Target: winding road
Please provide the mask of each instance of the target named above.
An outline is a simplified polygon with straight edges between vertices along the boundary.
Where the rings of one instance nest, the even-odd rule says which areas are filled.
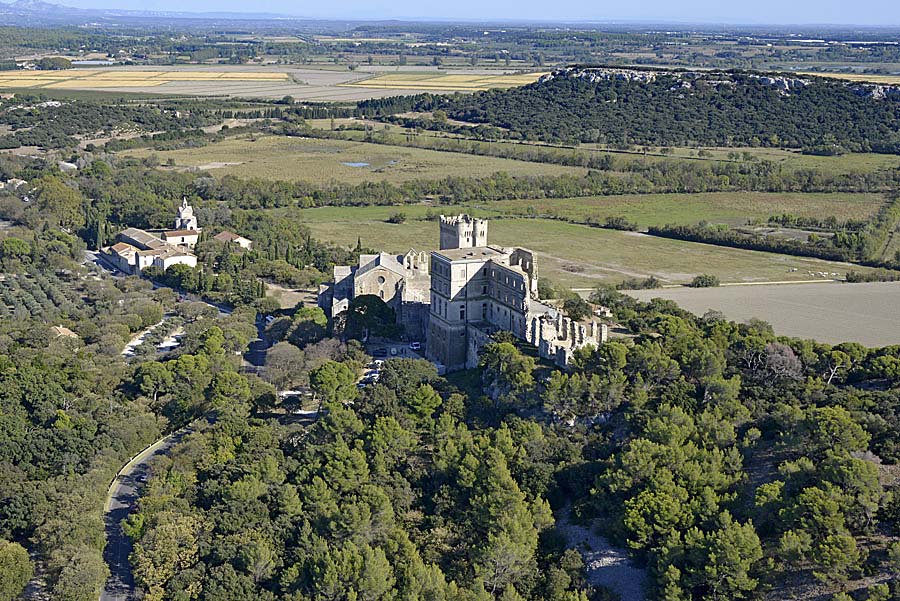
[[[104,511],[105,534],[107,543],[104,552],[104,559],[110,570],[110,576],[100,596],[100,601],[131,601],[134,597],[134,580],[129,559],[133,546],[131,539],[122,531],[121,523],[129,514],[139,498],[141,486],[149,474],[149,463],[154,457],[165,455],[189,433],[193,430],[193,425],[189,425],[157,441],[136,456],[121,469],[110,486]],[[252,342],[244,357],[245,366],[258,373],[264,365],[269,343],[264,335],[265,321],[260,317],[257,321],[258,338]]]
[[[121,523],[128,515],[138,499],[142,482],[148,474],[150,460],[166,453],[192,430],[189,425],[159,440],[136,456],[122,468],[110,487],[104,512],[105,533],[107,542],[104,552],[104,560],[109,567],[111,574],[100,596],[100,601],[128,601],[134,598],[134,582],[129,559],[133,547],[131,539],[122,532]]]

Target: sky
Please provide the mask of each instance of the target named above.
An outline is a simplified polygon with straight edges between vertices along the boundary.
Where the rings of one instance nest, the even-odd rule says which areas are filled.
[[[556,0],[457,0],[451,2],[428,0],[398,0],[375,2],[369,0],[311,1],[271,0],[260,2],[248,2],[244,0],[55,0],[62,4],[84,8],[103,8],[203,12],[270,12],[311,18],[360,19],[454,19],[478,21],[495,19],[553,21],[624,21],[753,24],[824,24],[894,26],[900,25],[900,0],[755,0],[751,1],[717,0]]]

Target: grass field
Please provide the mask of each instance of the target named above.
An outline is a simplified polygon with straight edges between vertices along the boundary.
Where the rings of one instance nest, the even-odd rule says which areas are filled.
[[[164,163],[173,158],[177,167],[211,169],[217,174],[232,174],[236,176],[321,183],[336,181],[351,183],[370,181],[400,182],[420,178],[438,179],[449,176],[484,176],[501,171],[514,175],[584,173],[585,169],[512,160],[358,142],[270,136],[237,136],[200,148],[155,152],[145,149],[125,151],[124,156],[144,157],[154,154]]]
[[[599,229],[542,219],[494,219],[489,224],[489,238],[492,244],[528,247],[538,253],[540,273],[557,283],[576,288],[590,288],[601,282],[616,282],[628,277],[643,277],[654,275],[667,283],[686,283],[700,273],[714,274],[725,282],[800,281],[822,278],[817,272],[845,274],[851,267],[846,264],[768,253],[741,250],[653,237],[640,234]],[[303,210],[303,220],[317,238],[347,246],[355,245],[359,236],[363,245],[390,252],[404,252],[410,248],[432,250],[437,247],[438,227],[434,221],[410,221],[397,225],[384,222],[390,212],[404,211],[411,219],[424,214],[427,207],[418,206],[399,209],[395,207],[332,207]],[[452,209],[444,208],[442,212],[449,213]]]
[[[435,91],[453,90],[466,91],[473,91],[486,90],[494,88],[505,88],[526,85],[533,82],[546,73],[534,73],[495,75],[433,73],[409,72],[407,73],[393,73],[377,75],[373,77],[340,85],[348,87],[367,87],[365,88]]]
[[[721,192],[723,193],[632,195],[592,197],[564,199],[509,200],[474,206],[502,214],[554,216],[582,221],[592,218],[596,221],[603,221],[606,217],[621,216],[635,222],[642,228],[670,223],[681,224],[694,224],[703,220],[734,225],[743,225],[750,219],[766,219],[772,215],[787,213],[807,217],[836,217],[840,220],[872,218],[885,201],[881,194]]]
[[[675,301],[685,309],[700,315],[711,309],[721,311],[730,319],[744,321],[755,317],[771,323],[778,334],[813,339],[834,344],[851,340],[869,346],[891,345],[900,342],[900,321],[896,317],[896,300],[900,294],[900,283],[845,284],[837,283],[813,283],[800,285],[768,285],[693,289],[683,288],[629,292],[642,301],[657,297]]]
[[[837,73],[815,72],[802,72],[798,74],[804,75],[824,77],[839,79],[857,82],[865,82],[883,84],[896,84],[900,83],[900,75],[864,74],[866,73]]]
[[[734,160],[728,156],[736,152],[742,158],[746,154],[760,161],[765,160],[775,163],[785,170],[816,169],[829,173],[840,174],[862,171],[872,171],[900,166],[900,156],[870,153],[850,153],[833,157],[805,155],[798,151],[773,148],[702,148],[703,156],[698,156],[698,148],[674,147],[668,155],[662,155],[660,147],[653,147],[647,154],[637,148],[627,151],[612,149],[593,144],[582,144],[575,148],[550,146],[538,143],[506,142],[499,141],[489,143],[492,148],[524,153],[537,148],[541,153],[580,160],[610,154],[619,162],[638,161],[658,162],[679,159],[694,161],[727,161]],[[437,145],[446,151],[469,152],[474,144],[484,146],[484,142],[474,142],[457,136],[426,132],[417,134],[414,139],[423,144]],[[382,142],[400,146],[409,145],[407,137],[412,131],[393,126],[389,131],[377,128],[381,125],[376,123],[376,135]],[[331,124],[329,119],[309,120],[309,125],[325,130],[329,129]],[[365,120],[348,118],[335,120],[335,125],[363,124]],[[361,131],[345,131],[342,135],[362,138],[365,134]],[[418,113],[408,113],[414,117]]]
[[[805,155],[798,151],[773,148],[702,148],[707,156],[697,157],[698,150],[694,148],[673,148],[670,157],[704,160],[729,160],[729,154],[736,152],[741,155],[748,153],[756,159],[771,161],[789,170],[804,169],[817,169],[829,173],[842,174],[857,171],[870,171],[887,168],[897,168],[900,164],[900,157],[893,155],[869,153],[850,153],[837,156],[823,156]],[[658,161],[663,157],[647,157]]]

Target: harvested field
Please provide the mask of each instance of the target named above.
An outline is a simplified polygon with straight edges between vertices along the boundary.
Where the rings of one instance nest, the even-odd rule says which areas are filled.
[[[823,278],[820,273],[844,275],[848,270],[868,271],[861,267],[809,258],[735,249],[648,236],[636,233],[600,229],[543,219],[497,219],[489,223],[489,239],[491,243],[507,246],[524,246],[538,252],[541,274],[556,283],[575,288],[590,288],[602,282],[615,283],[627,278],[654,275],[667,284],[684,284],[703,272],[713,274],[725,282],[809,281]],[[411,207],[331,207],[303,210],[303,220],[317,238],[346,246],[354,246],[359,236],[364,246],[391,252],[404,252],[409,249],[432,250],[438,246],[438,225],[433,221],[411,221],[398,225],[385,223],[392,212],[404,212],[410,220],[424,214],[427,209],[421,206]],[[435,206],[434,213],[452,212]]]
[[[858,73],[837,73],[815,72],[800,72],[799,74],[803,75],[823,77],[838,79],[857,82],[865,82],[881,84],[896,84],[900,83],[900,75],[886,75]]]
[[[377,75],[367,79],[341,84],[342,86],[388,89],[435,91],[477,91],[526,85],[535,81],[546,73],[532,73],[504,75],[448,74],[418,73],[396,73]]]
[[[298,100],[351,102],[420,91],[428,88],[424,80],[441,78],[441,91],[473,91],[495,87],[507,87],[529,83],[540,74],[498,74],[475,69],[459,69],[448,74],[433,67],[412,73],[396,73],[384,74],[376,67],[362,67],[355,71],[311,68],[235,66],[220,65],[210,66],[191,65],[162,68],[130,66],[56,71],[0,71],[0,89],[30,88],[68,90],[89,90],[180,95],[220,95],[251,98],[279,98],[291,96]],[[383,78],[391,78],[380,84],[354,85]],[[421,84],[415,84],[417,76],[423,78]]]
[[[858,342],[868,346],[880,346],[900,344],[900,319],[898,315],[898,300],[900,296],[900,282],[855,284],[835,283],[817,283],[790,285],[735,286],[700,289],[679,288],[628,292],[635,297],[645,301],[655,297],[673,300],[685,309],[700,315],[711,309],[721,311],[731,320],[744,321],[753,318],[763,319],[773,325],[778,334],[812,339],[833,344],[848,341]]]
[[[216,173],[276,180],[357,183],[368,181],[399,182],[422,178],[438,179],[450,176],[486,176],[500,171],[515,175],[585,173],[585,169],[532,163],[507,159],[481,157],[452,153],[358,142],[271,136],[238,136],[199,148],[157,152],[144,149],[124,151],[123,155],[136,157],[157,156],[162,164],[173,158],[176,168],[216,168]]]
[[[36,87],[86,89],[107,88],[134,88],[153,87],[176,81],[209,82],[219,81],[284,82],[289,80],[289,74],[282,72],[167,71],[131,70],[91,70],[71,69],[63,71],[12,71],[0,72],[0,87]]]

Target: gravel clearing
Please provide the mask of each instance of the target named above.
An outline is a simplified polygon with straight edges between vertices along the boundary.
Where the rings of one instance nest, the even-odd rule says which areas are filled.
[[[573,523],[570,516],[570,507],[568,506],[558,513],[556,527],[567,539],[569,548],[574,548],[580,552],[585,563],[586,578],[589,584],[607,588],[619,595],[621,601],[645,601],[646,571],[636,566],[625,550],[614,547],[603,537],[598,534],[592,529]]]

